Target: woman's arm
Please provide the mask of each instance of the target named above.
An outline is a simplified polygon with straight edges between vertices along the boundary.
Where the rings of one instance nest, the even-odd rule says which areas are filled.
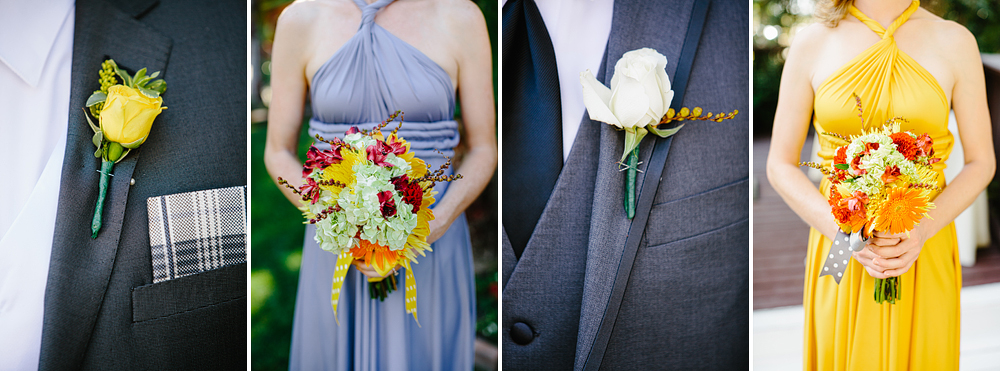
[[[887,236],[888,241],[876,238],[870,250],[864,250],[856,255],[872,276],[879,278],[898,276],[906,272],[917,258],[924,242],[949,224],[963,211],[967,208],[990,182],[995,172],[995,160],[993,148],[991,127],[986,97],[984,73],[980,55],[974,36],[962,26],[951,22],[946,22],[942,33],[948,41],[940,43],[947,49],[941,54],[948,59],[955,82],[952,92],[952,107],[955,113],[965,161],[964,167],[956,177],[934,201],[936,208],[928,213],[931,218],[925,218],[908,234]],[[901,241],[897,244],[893,244],[896,238]],[[889,245],[880,248],[876,245]]]
[[[468,149],[459,168],[455,171],[464,177],[449,185],[447,193],[434,208],[435,220],[430,222],[430,233],[427,239],[430,243],[441,237],[451,224],[476,198],[484,189],[492,177],[497,165],[497,152],[495,112],[492,79],[492,57],[487,28],[481,12],[473,2],[461,2],[459,10],[464,16],[451,18],[455,21],[451,28],[456,42],[454,46],[458,64],[458,94],[461,104],[461,117],[465,131],[463,140]]]
[[[835,236],[838,228],[827,201],[802,171],[798,165],[803,145],[806,138],[812,113],[814,92],[811,83],[812,73],[810,67],[814,62],[819,36],[825,26],[815,24],[802,30],[790,48],[783,70],[768,157],[767,162],[767,177],[772,186],[796,214],[812,227],[830,238]]]
[[[271,63],[271,80],[272,98],[268,113],[268,126],[264,159],[265,165],[273,180],[277,182],[278,177],[285,179],[292,185],[297,187],[302,184],[302,166],[297,153],[307,87],[305,75],[309,43],[307,28],[310,20],[310,13],[303,10],[299,3],[292,4],[280,15],[276,26]],[[301,198],[286,187],[278,186],[293,205],[301,206]]]

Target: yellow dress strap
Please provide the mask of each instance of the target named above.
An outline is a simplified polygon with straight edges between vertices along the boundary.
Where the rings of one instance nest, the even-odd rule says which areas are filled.
[[[878,22],[870,18],[864,14],[853,5],[850,6],[849,13],[857,18],[883,39],[890,38],[897,28],[907,21],[910,16],[919,8],[919,0],[914,0],[906,10],[890,24],[888,29],[883,28]]]

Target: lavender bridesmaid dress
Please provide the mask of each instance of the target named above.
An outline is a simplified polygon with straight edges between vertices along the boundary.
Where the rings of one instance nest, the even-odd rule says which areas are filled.
[[[336,256],[320,249],[314,239],[315,230],[310,224],[306,231],[295,311],[290,358],[290,370],[471,370],[473,366],[474,322],[475,318],[473,266],[467,222],[462,214],[439,240],[432,244],[432,251],[412,266],[416,278],[419,324],[404,310],[403,291],[393,292],[383,303],[369,297],[364,276],[354,269],[350,270],[343,284],[338,312],[340,325],[336,323],[329,299]],[[459,140],[458,125],[453,119],[455,104],[454,88],[448,73],[424,54],[375,23],[375,13],[393,0],[380,0],[370,5],[361,0],[353,0],[364,11],[358,33],[315,72],[310,89],[313,113],[308,132],[328,138],[340,136],[353,125],[368,130],[397,110],[403,110],[406,121],[399,134],[411,143],[411,149],[434,170],[445,161],[438,151],[452,157]],[[435,185],[439,201],[447,190],[448,182]]]

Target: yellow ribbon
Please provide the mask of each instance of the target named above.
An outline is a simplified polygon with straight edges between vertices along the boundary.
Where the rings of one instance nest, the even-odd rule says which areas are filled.
[[[332,284],[331,301],[332,306],[336,321],[339,327],[339,317],[337,313],[338,301],[339,303],[340,290],[347,272],[354,258],[349,252],[345,251],[339,254],[337,260]]]
[[[337,311],[340,293],[346,274],[354,259],[351,253],[345,251],[339,254],[337,260],[333,278],[331,296],[331,303],[337,324],[339,325],[339,317]],[[412,271],[409,260],[404,260],[402,265],[406,270],[405,303],[406,312],[412,314],[419,327],[420,325],[417,316],[417,306],[415,282],[415,277]]]

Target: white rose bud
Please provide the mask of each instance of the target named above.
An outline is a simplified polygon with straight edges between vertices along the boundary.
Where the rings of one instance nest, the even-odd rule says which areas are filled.
[[[589,70],[581,73],[581,80],[585,105],[592,120],[605,122],[620,128],[646,127],[648,125],[658,123],[668,109],[673,96],[669,79],[665,71],[667,60],[663,55],[650,48],[643,48],[625,53],[616,64],[610,89],[597,81]]]

